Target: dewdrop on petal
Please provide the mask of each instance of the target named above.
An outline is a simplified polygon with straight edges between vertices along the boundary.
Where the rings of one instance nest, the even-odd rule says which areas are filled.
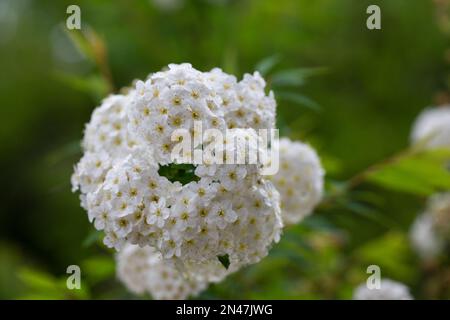
[[[426,147],[430,149],[439,148],[450,148],[450,105],[425,109],[418,117],[413,127],[411,137],[411,141],[415,144],[419,143],[424,143]]]
[[[313,212],[314,209],[321,200],[323,194],[324,176],[324,172],[317,154],[309,145],[299,142],[292,141],[287,138],[281,138],[279,146],[280,165],[278,172],[274,175],[268,177],[280,193],[281,199],[281,206],[283,222],[287,225],[296,224]]]
[[[413,297],[411,296],[409,288],[405,285],[399,282],[388,279],[382,279],[380,283],[380,289],[375,288],[371,289],[368,288],[366,283],[362,284],[355,289],[353,297],[353,300],[413,300]]]
[[[154,299],[161,300],[181,300],[196,296],[207,287],[207,282],[191,278],[191,279],[185,277],[180,273],[173,260],[163,260],[161,254],[154,249],[150,247],[141,248],[137,246],[127,245],[116,255],[118,279],[132,292],[139,295],[149,293]]]

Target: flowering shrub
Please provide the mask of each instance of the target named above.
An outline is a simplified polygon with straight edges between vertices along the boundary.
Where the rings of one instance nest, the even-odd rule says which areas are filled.
[[[169,165],[173,165],[172,153],[174,132],[178,129],[194,130],[193,121],[200,121],[204,127],[222,130],[239,126],[246,128],[272,128],[275,120],[275,102],[272,93],[268,96],[264,93],[265,82],[258,74],[246,75],[241,82],[217,69],[204,73],[196,70],[187,64],[169,66],[169,70],[152,74],[146,82],[137,81],[136,88],[127,94],[108,97],[93,114],[91,121],[86,128],[83,145],[85,154],[76,168],[72,180],[74,190],[80,189],[82,206],[88,211],[89,218],[97,229],[105,232],[104,244],[120,251],[126,243],[155,248],[166,259],[176,258],[186,266],[201,263],[217,263],[218,257],[226,256],[232,268],[256,262],[266,255],[271,244],[279,239],[282,226],[279,205],[279,196],[273,185],[260,174],[261,165],[255,164],[201,164],[192,169],[192,181],[179,181],[170,179],[160,173]],[[236,147],[227,144],[224,149]]]
[[[258,73],[247,75],[240,81],[218,69],[202,73],[188,64],[170,65],[167,70],[150,75],[146,81],[137,81],[136,86],[125,95],[111,95],[94,111],[90,122],[86,127],[83,143],[84,155],[76,167],[72,178],[73,190],[81,190],[81,205],[87,210],[89,219],[97,229],[105,232],[104,244],[124,253],[117,255],[120,267],[119,276],[133,292],[151,291],[154,297],[184,297],[192,291],[181,289],[170,294],[155,293],[158,284],[148,284],[148,274],[144,270],[152,258],[146,258],[142,268],[139,258],[158,255],[159,264],[173,270],[179,284],[185,277],[202,287],[209,282],[216,282],[245,265],[257,262],[267,254],[272,243],[279,241],[282,225],[279,193],[269,180],[273,181],[282,193],[282,201],[285,211],[283,218],[289,225],[298,222],[312,211],[321,198],[323,186],[323,171],[316,153],[309,146],[283,139],[281,143],[281,170],[277,175],[268,179],[261,175],[263,167],[262,162],[248,163],[249,158],[244,156],[245,162],[236,164],[208,162],[208,157],[201,164],[191,162],[181,165],[173,152],[180,128],[194,134],[199,123],[203,129],[232,130],[236,139],[247,143],[243,146],[259,152],[258,137],[244,129],[274,129],[276,104],[273,93],[265,94],[265,82]],[[234,142],[225,140],[221,146],[225,156],[243,151]],[[193,148],[205,148],[205,143],[215,143],[207,134],[193,144]],[[129,276],[124,274],[137,268],[142,271]]]

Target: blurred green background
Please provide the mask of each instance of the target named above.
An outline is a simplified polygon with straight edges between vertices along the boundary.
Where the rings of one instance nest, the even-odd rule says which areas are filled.
[[[424,107],[447,100],[449,34],[445,30],[445,1],[417,0],[247,0],[225,1],[187,0],[176,10],[161,9],[151,0],[88,0],[84,1],[16,0],[0,0],[0,163],[3,186],[0,195],[0,298],[135,298],[115,280],[113,254],[97,241],[76,194],[71,193],[70,182],[73,166],[82,154],[79,145],[85,124],[109,87],[103,76],[109,72],[116,90],[171,63],[191,62],[199,71],[219,67],[240,77],[244,72],[253,72],[259,62],[270,57],[280,61],[266,78],[286,70],[322,67],[324,71],[305,82],[287,83],[291,96],[311,99],[296,104],[290,99],[277,100],[281,134],[311,142],[318,150],[326,167],[329,190],[373,164],[408,146],[410,128],[415,117]],[[409,245],[408,234],[411,223],[424,206],[424,196],[363,184],[353,191],[351,198],[321,209],[304,223],[287,231],[266,260],[234,275],[202,294],[202,298],[293,298],[304,299],[351,298],[353,287],[366,280],[366,267],[371,264],[381,265],[382,275],[408,284],[417,298],[450,298],[450,270],[440,267],[423,267]],[[76,46],[65,29],[66,9],[72,3],[81,7],[82,28],[94,46],[94,59]],[[64,290],[66,266],[73,264],[82,266],[83,288],[82,292]],[[382,30],[369,31],[366,27],[366,7],[377,3],[382,9]],[[358,206],[354,199],[370,202],[370,208]]]

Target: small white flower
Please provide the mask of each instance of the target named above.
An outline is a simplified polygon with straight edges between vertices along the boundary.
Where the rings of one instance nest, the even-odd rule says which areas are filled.
[[[442,252],[444,243],[443,242],[438,235],[434,227],[434,223],[433,218],[431,214],[423,214],[418,216],[414,223],[410,232],[410,236],[412,244],[414,248],[420,256],[421,258],[426,260],[438,256]]]
[[[156,202],[152,202],[150,203],[149,212],[146,218],[147,223],[151,225],[155,225],[160,228],[164,225],[165,221],[169,216],[169,210],[166,206],[165,198],[161,198]]]
[[[366,283],[362,284],[356,288],[354,294],[353,299],[356,300],[412,300],[413,298],[410,293],[409,288],[402,283],[387,279],[382,279],[380,285],[381,285],[379,289],[374,288],[369,290]]]
[[[432,196],[429,200],[425,212],[418,216],[411,229],[410,234],[411,241],[414,248],[422,259],[426,260],[435,258],[444,252],[446,246],[450,238],[450,193],[441,193]]]
[[[428,148],[450,148],[450,105],[425,109],[418,117],[412,129],[411,138],[412,143],[423,143]]]
[[[243,165],[224,165],[220,170],[220,174],[223,178],[222,180],[221,178],[221,183],[229,190],[233,189],[236,185],[240,184],[245,177],[247,172],[247,171]]]
[[[235,222],[237,218],[237,214],[232,208],[232,202],[226,201],[214,203],[206,220],[209,224],[217,226],[218,228],[223,229],[230,223]]]

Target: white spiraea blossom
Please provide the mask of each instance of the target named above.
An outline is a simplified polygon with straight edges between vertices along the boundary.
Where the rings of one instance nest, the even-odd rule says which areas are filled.
[[[368,288],[366,283],[362,284],[355,289],[353,297],[354,300],[413,300],[409,288],[405,285],[399,282],[388,279],[383,279],[380,283],[380,289],[375,288],[371,289]]]
[[[422,259],[427,260],[435,257],[439,255],[443,248],[442,238],[441,240],[436,233],[434,226],[433,217],[429,214],[423,214],[417,217],[411,229],[410,234],[411,242],[413,247]]]
[[[161,254],[154,249],[150,247],[141,248],[133,245],[127,245],[116,255],[117,267],[117,275],[120,281],[132,292],[139,295],[149,293],[154,299],[161,300],[181,300],[196,296],[207,287],[207,282],[197,279],[187,277],[180,272],[173,260],[166,260],[162,258]]]
[[[437,257],[444,250],[450,239],[450,193],[442,193],[434,195],[430,198],[425,212],[417,218],[411,230],[411,238],[412,244],[422,259],[428,259]]]
[[[276,104],[272,93],[265,95],[265,82],[257,72],[253,75],[246,74],[239,83],[234,76],[226,74],[218,68],[208,72],[201,72],[195,69],[189,64],[170,65],[168,70],[152,74],[146,82],[138,81],[136,85],[135,101],[128,110],[132,130],[154,149],[155,160],[162,165],[170,163],[172,147],[176,142],[171,141],[172,134],[179,129],[185,129],[194,133],[194,122],[200,122],[203,131],[210,129],[217,129],[223,132],[227,128],[273,129],[274,125]]]
[[[95,220],[101,220],[101,225],[106,234],[105,242],[108,246],[120,249],[126,241],[143,246],[149,245],[157,248],[165,258],[177,257],[186,262],[215,260],[217,256],[228,255],[232,263],[254,263],[267,254],[270,244],[278,239],[281,228],[278,193],[269,182],[264,181],[256,172],[244,167],[223,165],[205,170],[204,166],[197,166],[196,173],[201,179],[197,182],[193,181],[183,186],[179,183],[173,183],[158,174],[158,166],[148,160],[145,152],[134,152],[112,168],[95,194],[89,207]],[[230,169],[234,178],[230,179]]]
[[[450,105],[425,109],[418,117],[414,125],[411,136],[412,143],[424,143],[427,148],[450,148]]]
[[[202,121],[203,129],[212,128],[223,130],[228,127],[234,127],[233,122],[248,128],[272,128],[275,116],[275,103],[272,95],[266,96],[264,92],[264,82],[258,74],[245,76],[241,82],[217,69],[203,73],[194,69],[189,64],[169,65],[169,70],[152,74],[146,82],[137,82],[136,89],[124,96],[113,96],[107,99],[94,111],[91,122],[87,125],[83,144],[85,155],[77,166],[72,181],[75,190],[80,189],[82,203],[95,227],[105,232],[104,244],[119,250],[128,243],[155,248],[166,259],[176,258],[186,267],[197,264],[211,265],[217,262],[218,257],[228,256],[233,271],[240,266],[256,262],[266,255],[272,243],[278,241],[282,226],[278,193],[271,183],[265,180],[260,173],[261,166],[257,164],[202,164],[195,167],[193,181],[183,185],[179,182],[170,180],[160,174],[161,165],[173,165],[171,136],[175,129],[183,128],[194,131],[193,121]],[[251,134],[237,129],[235,133],[246,141]],[[227,151],[238,151],[233,143],[227,143],[222,147]],[[257,145],[250,145],[250,149],[258,149]],[[238,110],[246,113],[233,115]]]
[[[324,181],[324,171],[321,165],[319,157],[313,148],[306,144],[299,142],[292,141],[287,138],[281,138],[279,146],[280,164],[278,172],[274,175],[269,177],[280,194],[282,215],[283,221],[285,225],[291,225],[300,222],[303,218],[312,213],[315,207],[322,200]]]
[[[132,136],[132,133],[128,129],[128,117],[126,111],[131,102],[131,95],[112,95],[103,100],[101,106],[95,109],[93,113],[90,121],[86,126],[82,144],[85,154],[75,168],[72,180],[73,191],[81,190],[81,201],[84,208],[87,209],[87,196],[94,193],[105,178],[107,172],[111,169],[115,162],[119,161],[136,147],[139,143],[137,137]]]

